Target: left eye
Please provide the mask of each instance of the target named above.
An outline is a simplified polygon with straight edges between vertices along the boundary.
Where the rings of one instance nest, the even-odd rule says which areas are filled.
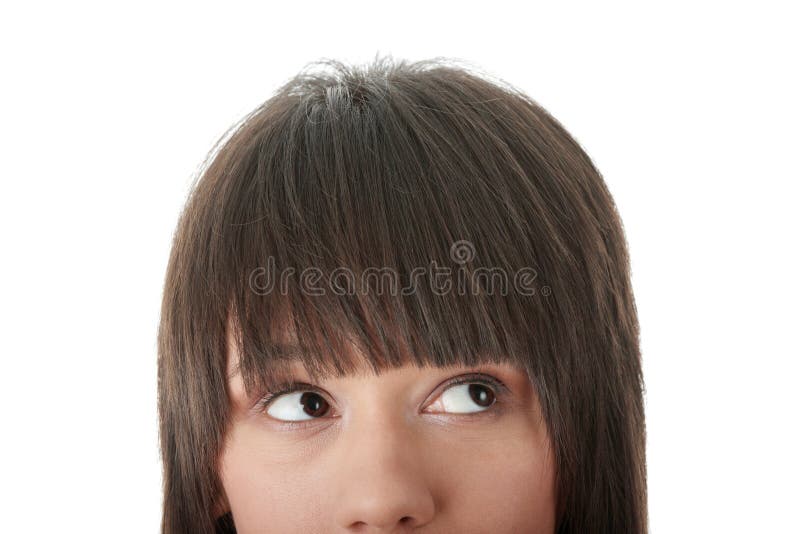
[[[480,383],[464,383],[462,384],[457,384],[446,389],[432,406],[438,411],[453,413],[472,413],[484,411],[496,402],[496,396],[494,391],[490,386]]]

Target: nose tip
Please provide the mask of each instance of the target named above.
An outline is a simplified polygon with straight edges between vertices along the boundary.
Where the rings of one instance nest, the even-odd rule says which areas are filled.
[[[395,499],[391,502],[380,498],[365,499],[350,507],[345,524],[348,531],[355,533],[400,533],[420,526],[428,522],[434,513],[432,503],[423,494],[406,499]]]
[[[395,452],[395,454],[376,454],[368,457],[360,456],[361,460],[345,466],[347,476],[342,477],[346,482],[344,487],[339,487],[337,502],[337,523],[348,532],[357,533],[403,533],[431,522],[435,515],[435,503],[431,489],[425,479],[423,466],[410,457]]]

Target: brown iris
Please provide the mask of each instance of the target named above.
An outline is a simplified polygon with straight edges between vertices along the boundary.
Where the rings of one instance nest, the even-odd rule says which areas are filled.
[[[310,416],[315,417],[322,417],[328,410],[329,406],[326,400],[318,394],[313,392],[304,392],[301,396],[300,403],[303,407],[304,412]]]
[[[494,392],[489,388],[481,384],[469,384],[469,393],[472,400],[481,407],[486,407],[490,406],[494,403],[495,397]]]

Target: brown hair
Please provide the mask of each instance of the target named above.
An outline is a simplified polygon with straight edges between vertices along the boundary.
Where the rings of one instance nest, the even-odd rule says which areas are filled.
[[[621,221],[609,191],[590,158],[559,122],[523,92],[470,66],[442,58],[413,62],[376,57],[370,64],[353,67],[331,59],[311,63],[220,140],[199,175],[177,226],[166,277],[158,339],[160,435],[164,477],[162,530],[165,534],[214,532],[222,523],[214,512],[222,493],[216,465],[229,421],[226,364],[226,334],[233,318],[240,370],[248,392],[264,386],[290,356],[277,344],[282,317],[289,321],[304,351],[299,355],[314,379],[348,373],[359,363],[344,357],[343,342],[360,346],[375,371],[411,362],[420,365],[474,364],[500,358],[524,365],[539,397],[554,449],[557,468],[559,533],[644,533],[647,529],[644,409],[637,315],[630,280],[628,252]],[[278,291],[263,291],[266,265],[295,273],[332,273],[333,290],[309,291],[302,276],[285,276]],[[418,268],[458,265],[461,292],[419,282],[406,292]],[[391,291],[342,291],[342,284],[374,269],[397,276]],[[526,290],[489,287],[496,274],[527,272]]]

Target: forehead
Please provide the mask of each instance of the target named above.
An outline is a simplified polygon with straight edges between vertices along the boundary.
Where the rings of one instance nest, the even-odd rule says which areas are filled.
[[[289,321],[285,320],[275,321],[275,325],[270,331],[269,352],[275,359],[261,358],[259,362],[260,371],[268,371],[276,376],[293,375],[308,375],[312,374],[307,364],[314,356],[304,349]],[[241,348],[236,342],[237,328],[234,320],[229,318],[226,333],[226,366],[229,380],[239,376],[242,357]],[[346,340],[344,346],[345,353],[341,355],[343,359],[356,364],[348,375],[358,375],[371,373],[372,369],[369,363],[369,358],[361,348],[350,340]]]

